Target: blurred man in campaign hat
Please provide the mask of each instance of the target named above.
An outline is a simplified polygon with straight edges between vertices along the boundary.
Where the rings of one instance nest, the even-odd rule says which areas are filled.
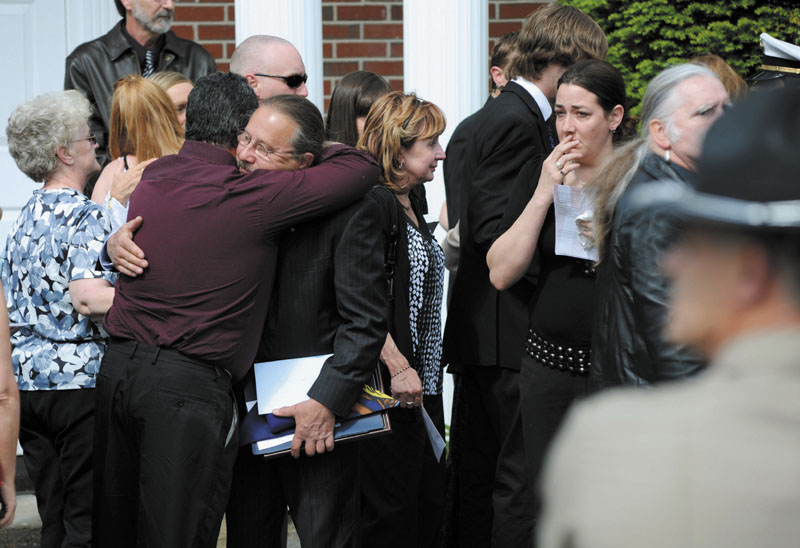
[[[760,70],[748,79],[754,89],[762,90],[777,87],[791,87],[800,88],[800,46],[774,38],[766,33],[761,33],[760,38],[763,53],[762,64]]]
[[[694,189],[681,183],[659,182],[637,191],[640,207],[666,207],[684,220],[683,239],[666,255],[664,268],[674,281],[667,335],[673,341],[693,346],[711,360],[708,369],[697,377],[648,391],[616,389],[579,405],[568,420],[550,455],[544,484],[545,506],[540,546],[763,547],[797,546],[800,535],[800,475],[797,470],[800,454],[800,190],[797,179],[800,168],[800,90],[784,89],[752,95],[725,115],[710,129],[698,167],[698,175]]]

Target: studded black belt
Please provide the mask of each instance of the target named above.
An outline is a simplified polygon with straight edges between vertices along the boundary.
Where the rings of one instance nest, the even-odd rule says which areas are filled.
[[[530,329],[529,330],[525,348],[528,355],[543,365],[576,375],[588,375],[591,359],[591,350],[587,347],[566,346],[555,344],[545,339]]]

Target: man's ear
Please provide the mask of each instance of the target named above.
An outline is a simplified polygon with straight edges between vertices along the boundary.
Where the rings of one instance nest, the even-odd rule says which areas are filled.
[[[663,150],[671,150],[671,143],[664,123],[658,119],[651,120],[648,128],[653,142]]]
[[[490,74],[493,81],[495,85],[498,89],[502,88],[506,85],[508,81],[504,74],[503,69],[498,66],[492,66],[490,69]]]
[[[64,145],[57,148],[57,156],[61,162],[67,165],[73,165],[74,161],[74,158],[68,147]]]
[[[299,169],[303,169],[309,167],[313,163],[314,157],[312,153],[307,152],[298,157]]]
[[[258,84],[258,79],[254,74],[250,73],[244,75],[245,80],[246,80],[248,85],[258,94],[257,92]]]
[[[772,278],[768,256],[762,248],[752,245],[745,245],[739,253],[737,265],[739,286],[736,297],[746,306],[750,306],[763,300],[771,287]]]

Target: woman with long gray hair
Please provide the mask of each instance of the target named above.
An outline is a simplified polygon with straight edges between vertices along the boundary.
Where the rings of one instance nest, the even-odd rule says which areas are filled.
[[[663,252],[675,239],[675,221],[667,215],[633,211],[627,204],[627,193],[642,183],[662,178],[691,182],[705,133],[730,102],[724,86],[708,68],[693,64],[681,64],[664,70],[649,83],[642,103],[640,136],[614,153],[591,185],[595,194],[594,234],[600,250],[595,308],[592,329],[592,358],[590,381],[594,389],[621,384],[648,385],[659,381],[684,377],[698,371],[704,365],[697,356],[664,341],[662,331],[667,311],[668,282],[661,273],[660,262]]]

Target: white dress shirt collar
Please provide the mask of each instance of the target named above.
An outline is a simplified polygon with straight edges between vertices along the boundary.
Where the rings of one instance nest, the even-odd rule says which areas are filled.
[[[532,82],[520,77],[518,77],[511,80],[525,89],[532,97],[541,111],[545,121],[549,119],[552,113],[552,108],[549,101],[542,91]]]

